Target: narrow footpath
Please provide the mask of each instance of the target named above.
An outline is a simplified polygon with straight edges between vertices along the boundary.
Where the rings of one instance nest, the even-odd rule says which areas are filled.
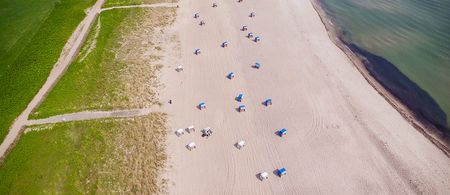
[[[108,111],[86,111],[74,113],[60,115],[49,117],[50,118],[32,120],[28,120],[25,125],[30,126],[30,125],[49,124],[74,121],[89,120],[107,118],[122,118],[133,117],[144,116],[149,114],[153,112],[158,112],[158,108],[154,109],[146,108],[141,109],[122,110]]]

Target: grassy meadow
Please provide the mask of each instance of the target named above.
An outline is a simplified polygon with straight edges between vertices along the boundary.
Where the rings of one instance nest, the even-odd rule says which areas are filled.
[[[28,128],[17,145],[0,167],[0,194],[92,194],[96,193],[105,194],[117,193],[122,194],[138,193],[143,194],[154,194],[163,190],[164,182],[158,175],[166,160],[164,142],[166,134],[164,124],[166,120],[164,114],[153,114],[148,116],[131,119],[110,119],[64,123],[52,125],[39,125]]]
[[[130,9],[120,9],[103,12],[95,25],[77,59],[72,63],[67,71],[37,110],[30,118],[43,118],[59,114],[88,110],[100,110],[123,109],[147,107],[159,103],[155,94],[158,86],[157,77],[157,71],[163,66],[157,63],[160,57],[157,53],[163,50],[156,39],[161,35],[160,30],[174,20],[175,8],[158,8],[152,9],[132,8]]]
[[[10,126],[15,118],[22,112],[45,81],[51,69],[58,58],[66,42],[79,23],[85,16],[84,10],[92,5],[96,1],[92,0],[18,0],[12,1],[0,0],[0,92],[0,140],[3,140]]]

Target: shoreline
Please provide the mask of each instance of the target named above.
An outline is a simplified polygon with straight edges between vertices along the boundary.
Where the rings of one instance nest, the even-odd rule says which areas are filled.
[[[404,104],[402,100],[396,96],[378,81],[366,67],[363,62],[364,58],[351,50],[348,46],[341,38],[341,37],[332,23],[330,18],[325,12],[322,3],[318,0],[310,0],[313,7],[319,16],[322,23],[325,27],[328,33],[330,39],[339,49],[343,51],[348,58],[371,86],[397,111],[401,114],[403,118],[422,134],[431,142],[441,150],[446,156],[450,158],[450,138],[445,134],[444,130],[440,129],[434,124],[423,117],[421,117]]]
[[[419,193],[448,194],[450,170],[447,166],[450,158],[420,133],[381,96],[369,84],[344,53],[332,42],[328,33],[310,0],[292,0],[276,2],[266,1],[223,2],[213,8],[210,3],[202,1],[181,1],[173,27],[167,32],[176,34],[180,43],[177,55],[166,55],[160,78],[164,86],[158,96],[162,102],[174,101],[162,109],[168,116],[167,126],[172,130],[167,140],[168,166],[163,176],[168,179],[168,194],[309,194],[341,192],[347,194],[364,194],[372,192],[388,194],[415,194]],[[178,136],[174,133],[191,125],[198,131]],[[288,175],[280,179],[274,170],[284,166],[288,171]],[[213,135],[207,138],[202,136],[201,128],[211,127]],[[247,37],[249,32],[264,37],[257,43]],[[269,179],[260,182],[258,174],[264,172],[269,173]],[[269,98],[274,100],[273,106],[264,106],[263,101]],[[287,136],[280,137],[277,133],[283,128],[288,131]],[[200,110],[195,106],[204,101],[208,108]],[[236,101],[235,97],[241,93],[246,95],[242,102]],[[247,145],[241,149],[234,146],[243,140]],[[191,151],[186,146],[193,142],[197,147]],[[179,72],[174,69],[179,63],[185,68]],[[232,79],[225,78],[231,71],[237,75]],[[263,64],[259,70],[253,67],[255,62]],[[237,108],[245,104],[246,112],[240,112]],[[224,40],[230,43],[226,48],[220,47]],[[193,54],[196,47],[203,51],[198,55]],[[242,25],[248,26],[247,32],[241,30]],[[257,17],[249,17],[250,12],[255,12]],[[199,25],[200,20],[205,20],[207,25]],[[200,13],[196,20],[193,13]],[[202,186],[217,186],[211,189]]]

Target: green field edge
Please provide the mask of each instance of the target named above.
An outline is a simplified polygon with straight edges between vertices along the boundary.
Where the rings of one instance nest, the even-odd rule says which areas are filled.
[[[163,190],[162,186],[148,185],[137,189],[135,183],[140,183],[144,179],[152,178],[152,183],[157,183],[158,175],[164,166],[166,159],[164,140],[167,133],[165,128],[166,114],[156,113],[147,116],[117,119],[102,119],[43,125],[35,125],[26,128],[26,132],[18,142],[15,148],[0,166],[0,194],[71,194],[112,193],[116,190],[122,191],[146,193],[153,193]],[[129,175],[129,169],[134,168],[127,163],[131,160],[141,163],[141,168],[145,169],[141,175]],[[139,159],[140,153],[127,155],[127,150],[134,149],[146,154],[146,159]]]
[[[64,46],[75,29],[86,15],[84,11],[95,3],[93,0],[78,1],[72,0],[73,1],[66,0],[55,4],[55,7],[44,21],[40,24],[39,28],[24,48],[17,56],[17,58],[7,61],[1,61],[8,64],[2,64],[3,67],[0,79],[0,108],[0,113],[2,117],[0,119],[0,140],[3,140],[8,132],[11,125],[16,118],[23,111],[45,82],[53,66],[57,61]]]

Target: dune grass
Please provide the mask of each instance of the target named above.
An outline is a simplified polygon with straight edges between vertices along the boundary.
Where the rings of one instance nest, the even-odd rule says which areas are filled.
[[[22,112],[45,81],[51,69],[58,58],[66,42],[78,24],[85,16],[84,10],[93,4],[95,0],[16,0],[12,1],[0,0],[0,100],[0,140],[3,140],[13,120]]]
[[[147,4],[160,3],[174,3],[178,1],[176,0],[107,0],[103,6],[104,7],[111,7],[116,6],[131,5]]]
[[[79,57],[70,65],[68,70],[40,106],[37,113],[33,114],[32,117],[37,116],[45,117],[61,113],[74,111],[74,107],[78,107],[81,109],[90,109],[79,105],[89,105],[95,102],[101,102],[102,98],[106,102],[114,102],[118,101],[114,95],[114,86],[118,86],[117,74],[118,70],[122,69],[125,65],[114,60],[114,53],[112,49],[118,46],[121,38],[119,29],[121,24],[130,12],[126,10],[114,10],[103,13],[100,17],[101,25],[100,32],[96,40],[96,46],[86,58],[81,62]],[[87,41],[80,54],[81,57],[87,49],[86,48],[93,40],[95,33],[95,28],[92,28]],[[111,107],[106,103],[104,109],[111,109]],[[110,94],[110,96],[103,97],[104,94]],[[111,90],[110,93],[106,90]]]
[[[106,194],[116,193],[121,194],[137,193],[142,194],[154,194],[164,189],[165,181],[158,176],[166,160],[164,141],[166,134],[164,125],[166,117],[162,114],[153,114],[148,116],[131,119],[111,119],[63,123],[52,125],[41,125],[28,128],[15,148],[0,167],[0,194],[91,194],[95,193]]]
[[[156,62],[159,58],[154,53],[163,52],[152,48],[160,47],[156,42],[152,42],[152,36],[156,33],[162,34],[159,30],[174,20],[175,8],[158,8],[152,9],[132,8],[130,9],[120,9],[103,12],[100,17],[100,30],[96,38],[95,27],[89,37],[79,56],[70,66],[68,70],[36,111],[30,118],[43,118],[59,114],[75,112],[86,110],[103,110],[137,108],[147,107],[159,103],[155,96],[157,84],[156,72],[162,67]]]

